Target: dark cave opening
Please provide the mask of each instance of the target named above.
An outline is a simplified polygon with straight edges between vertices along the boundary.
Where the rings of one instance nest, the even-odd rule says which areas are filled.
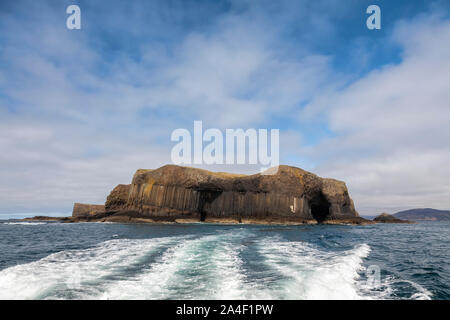
[[[206,212],[202,210],[200,213],[200,221],[203,222],[206,220]]]
[[[198,190],[200,193],[199,203],[198,206],[198,210],[200,214],[200,221],[202,222],[206,220],[207,213],[204,207],[206,203],[210,203],[219,196],[222,192],[222,190],[216,189],[206,189],[200,190],[202,189]]]
[[[320,223],[327,219],[327,218],[330,214],[330,204],[326,199],[322,193],[321,191],[319,194],[311,199],[310,202],[311,213],[312,217]]]

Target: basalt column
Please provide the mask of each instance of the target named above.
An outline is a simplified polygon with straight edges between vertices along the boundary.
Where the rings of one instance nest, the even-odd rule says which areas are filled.
[[[181,218],[197,219],[203,221],[210,219],[244,219],[281,222],[292,221],[314,220],[319,221],[359,218],[344,182],[332,179],[323,178],[299,168],[280,165],[274,173],[264,174],[245,175],[215,172],[194,168],[167,165],[154,170],[138,170],[134,176],[131,185],[122,185],[115,188],[108,197],[106,205],[106,214],[128,214],[150,218],[166,219],[170,221]]]

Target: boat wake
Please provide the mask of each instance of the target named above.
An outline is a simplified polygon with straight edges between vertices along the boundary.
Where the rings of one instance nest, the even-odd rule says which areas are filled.
[[[0,271],[0,299],[354,299],[391,298],[394,289],[388,281],[382,284],[382,289],[371,289],[361,277],[364,260],[370,253],[370,247],[364,243],[346,251],[326,251],[308,243],[285,240],[277,237],[252,238],[252,232],[243,229],[218,233],[213,235],[168,237],[148,239],[116,239],[103,242],[89,249],[61,251],[34,262],[10,267]],[[411,298],[429,298],[430,293],[417,286],[417,294]]]

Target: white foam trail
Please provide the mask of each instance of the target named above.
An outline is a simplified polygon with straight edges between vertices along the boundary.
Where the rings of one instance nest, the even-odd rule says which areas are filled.
[[[174,240],[174,238],[161,238],[155,239],[135,240],[121,239],[106,241],[93,248],[82,250],[72,250],[55,253],[37,261],[0,270],[0,299],[50,299],[67,298],[67,292],[72,292],[73,298],[79,298],[79,291],[83,292],[84,288],[92,291],[98,290],[96,284],[104,278],[119,274],[121,270],[129,267],[161,246]]]
[[[203,299],[243,299],[247,300],[254,299],[269,299],[271,296],[261,289],[265,287],[260,283],[252,281],[249,279],[243,268],[243,262],[240,256],[240,252],[245,250],[245,246],[233,243],[225,242],[214,254],[211,260],[211,282],[214,284],[210,290],[205,292],[206,294]]]
[[[232,245],[226,243],[216,251],[211,262],[212,264],[211,269],[213,270],[211,277],[214,282],[214,288],[209,296],[210,299],[241,299],[246,298],[246,294],[249,290],[249,285],[242,269],[243,262],[239,256],[239,252],[244,248],[238,245]],[[209,299],[206,296],[205,299]]]
[[[360,277],[364,260],[370,253],[370,247],[364,243],[346,251],[325,251],[307,243],[288,241],[275,237],[259,239],[256,248],[249,246],[259,254],[258,260],[264,267],[259,270],[245,269],[242,253],[250,248],[241,243],[252,235],[248,230],[235,230],[195,238],[191,236],[132,240],[128,239],[109,240],[89,249],[63,251],[31,263],[11,267],[0,271],[0,299],[223,299],[344,299],[391,298],[393,291],[393,283],[406,281],[418,291],[410,299],[429,299],[432,294],[414,282],[386,277],[379,289],[370,288]]]
[[[301,242],[289,242],[280,240],[276,238],[267,238],[260,243],[259,252],[265,257],[264,262],[283,276],[270,285],[274,289],[272,293],[274,298],[281,299],[359,299],[363,298],[359,293],[357,282],[364,258],[367,257],[370,251],[370,247],[366,244],[358,245],[354,249],[342,252],[327,252],[319,250],[308,244]]]
[[[240,246],[232,242],[242,236],[226,233],[224,234],[205,236],[197,239],[185,240],[167,250],[158,261],[153,264],[140,275],[134,278],[112,283],[101,297],[105,299],[238,299],[243,297],[246,291],[245,277],[240,268],[242,262],[239,257]]]

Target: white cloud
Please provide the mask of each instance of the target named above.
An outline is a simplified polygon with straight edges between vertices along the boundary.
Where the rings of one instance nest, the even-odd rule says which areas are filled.
[[[363,213],[376,213],[382,209],[392,212],[399,208],[422,207],[450,208],[450,170],[448,165],[450,159],[450,22],[433,15],[407,22],[398,25],[393,37],[403,48],[402,60],[399,64],[386,66],[370,73],[343,90],[335,92],[320,100],[314,101],[301,115],[309,120],[320,109],[319,115],[327,118],[330,129],[337,135],[312,148],[304,149],[313,158],[323,160],[317,169],[321,174],[346,180],[357,207]]]
[[[399,24],[392,38],[404,49],[401,63],[376,70],[340,90],[352,76],[337,73],[332,67],[333,57],[312,51],[308,43],[325,41],[336,34],[334,13],[342,20],[350,6],[342,6],[340,2],[308,2],[284,3],[272,15],[271,2],[234,3],[231,12],[214,16],[205,28],[193,28],[188,32],[174,24],[172,30],[168,22],[203,17],[205,12],[174,10],[171,14],[165,3],[143,10],[136,4],[107,12],[94,3],[87,12],[98,12],[97,19],[103,22],[102,28],[88,19],[78,34],[59,27],[62,17],[54,7],[30,8],[18,15],[7,16],[1,22],[4,32],[1,37],[0,108],[0,212],[70,210],[73,201],[101,203],[116,183],[128,183],[136,168],[154,168],[170,161],[170,132],[178,127],[192,128],[192,120],[203,119],[205,127],[276,127],[290,121],[290,126],[281,132],[281,160],[295,165],[295,157],[310,170],[317,162],[316,173],[345,180],[358,208],[364,213],[372,213],[376,210],[421,206],[450,207],[449,188],[450,132],[449,119],[450,29],[448,20],[433,16]],[[306,145],[309,137],[303,130],[304,124],[329,127],[336,136],[324,140],[318,145]],[[284,38],[290,22],[299,19],[310,28],[297,30],[295,47]],[[360,45],[354,58],[363,57],[365,61],[374,57]],[[295,116],[300,106],[309,102],[298,124]]]
[[[122,10],[113,10],[112,16],[104,17],[97,7],[98,19],[103,19],[105,30],[114,30],[117,34],[116,44],[126,45],[126,35],[113,24],[126,25],[130,36],[143,35],[136,52],[130,52],[129,48],[119,48],[119,53],[110,48],[102,33],[87,19],[80,32],[69,32],[60,20],[66,17],[55,7],[44,4],[40,7],[16,7],[18,13],[7,16],[2,22],[2,28],[10,31],[2,39],[5,49],[0,52],[0,61],[4,68],[0,78],[1,125],[0,136],[0,212],[35,211],[69,211],[74,201],[101,203],[115,184],[129,182],[135,169],[141,168],[154,168],[170,162],[170,132],[179,127],[191,128],[193,120],[202,119],[206,127],[251,127],[262,123],[269,124],[273,114],[288,114],[299,103],[311,97],[317,89],[327,78],[329,58],[320,55],[303,53],[296,59],[290,58],[286,48],[278,48],[277,30],[267,30],[262,22],[269,22],[259,12],[223,14],[205,31],[195,29],[181,37],[177,43],[144,41],[154,33],[146,27],[147,18],[133,6],[125,20]],[[177,30],[166,30],[167,21],[152,21],[151,26],[172,36]],[[244,171],[253,169],[232,167],[227,169]],[[88,17],[91,11],[83,8],[82,12]]]

